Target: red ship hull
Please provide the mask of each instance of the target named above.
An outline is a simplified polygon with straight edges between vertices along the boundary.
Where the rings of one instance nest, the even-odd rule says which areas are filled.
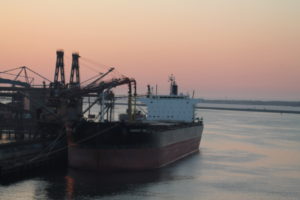
[[[90,149],[71,147],[69,149],[69,163],[71,167],[82,169],[91,170],[110,170],[114,169],[125,170],[141,170],[159,168],[178,160],[191,154],[199,151],[200,138],[197,138],[185,141],[159,148],[135,149]]]
[[[198,152],[202,134],[203,126],[195,126],[182,129],[183,133],[179,130],[154,133],[160,135],[155,139],[160,140],[160,137],[164,137],[164,142],[159,141],[154,147],[142,147],[136,148],[132,147],[120,148],[113,147],[99,148],[78,145],[74,144],[69,147],[68,152],[69,166],[73,168],[88,170],[142,170],[159,168],[167,165],[175,161],[185,157],[193,153]],[[174,141],[171,143],[167,141],[168,137]],[[190,135],[185,139],[185,135]]]

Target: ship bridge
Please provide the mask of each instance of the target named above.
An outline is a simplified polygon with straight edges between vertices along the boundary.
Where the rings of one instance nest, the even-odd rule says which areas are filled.
[[[195,105],[201,100],[196,99],[192,99],[186,96],[152,96],[154,97],[143,98],[139,98],[139,100],[145,104],[146,104],[148,112],[147,115],[147,120],[152,121],[165,121],[188,122],[193,122],[195,119]]]

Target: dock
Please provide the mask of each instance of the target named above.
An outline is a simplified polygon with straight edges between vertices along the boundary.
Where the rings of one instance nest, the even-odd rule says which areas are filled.
[[[34,140],[36,141],[18,142],[8,143],[0,145],[0,178],[6,177],[25,174],[25,173],[46,167],[50,165],[62,165],[67,162],[67,152],[64,147],[63,149],[64,143],[60,143],[55,145],[50,149],[48,148],[52,141],[46,140]],[[62,149],[62,151],[59,150]]]
[[[62,128],[63,126],[55,114],[55,108],[49,104],[49,97],[52,91],[50,87],[51,81],[43,76],[27,67],[23,66],[17,68],[6,70],[0,72],[0,178],[8,177],[27,173],[48,166],[62,164],[67,162],[66,138]],[[43,84],[39,85],[33,85],[33,81],[40,78]]]

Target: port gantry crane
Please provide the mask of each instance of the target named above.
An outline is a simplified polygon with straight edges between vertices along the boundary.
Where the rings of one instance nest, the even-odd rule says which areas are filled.
[[[106,72],[90,79],[89,80],[96,78],[95,80],[85,86],[81,86],[80,80],[79,59],[80,57],[78,53],[72,53],[72,65],[69,84],[65,84],[64,69],[64,64],[63,60],[64,52],[58,49],[54,81],[51,85],[51,90],[49,100],[51,105],[55,107],[56,113],[60,114],[63,119],[70,120],[78,120],[97,103],[100,103],[99,121],[104,121],[105,113],[107,116],[107,120],[112,120],[114,105],[114,95],[111,90],[116,87],[123,85],[128,85],[128,107],[127,112],[129,120],[133,120],[135,115],[136,106],[136,99],[137,95],[136,90],[136,82],[134,79],[123,76],[119,78],[115,78],[104,81],[102,80],[115,69],[111,68]],[[97,97],[90,105],[90,103],[84,111],[82,111],[82,100],[86,97]],[[60,73],[61,80],[58,79]]]
[[[135,118],[136,102],[136,80],[123,76],[107,80],[103,80],[116,69],[110,68],[105,72],[84,81],[80,83],[80,72],[79,59],[80,57],[78,53],[73,53],[72,58],[72,66],[70,76],[70,83],[66,83],[64,67],[64,51],[58,50],[56,53],[57,56],[55,68],[54,80],[51,81],[45,77],[29,68],[24,66],[0,72],[0,132],[3,130],[27,130],[35,130],[34,127],[41,124],[46,127],[44,131],[37,127],[35,135],[52,135],[56,132],[50,128],[62,127],[66,120],[70,120],[69,116],[73,116],[75,120],[79,120],[98,103],[101,107],[97,117],[88,117],[89,119],[103,121],[107,120],[112,121],[115,102],[115,96],[111,89],[119,86],[128,85],[128,107],[127,112],[128,120],[132,120]],[[83,100],[92,96],[94,100],[87,105],[83,106]],[[36,76],[42,81],[43,85],[34,85],[33,83]],[[12,113],[12,117],[6,120],[3,113]],[[5,76],[14,76],[10,79]],[[6,127],[1,127],[3,124]],[[17,122],[16,116],[19,121]]]
[[[79,57],[80,57],[78,53],[73,53],[72,56],[72,64],[70,78],[70,82],[69,80],[70,87],[80,87],[80,81],[79,64]],[[75,77],[73,76],[76,75]]]
[[[65,85],[64,64],[64,52],[63,50],[59,50],[56,52],[57,56],[56,65],[54,77],[54,84],[56,84],[60,83],[61,85]],[[59,73],[60,75],[60,82],[59,79]]]

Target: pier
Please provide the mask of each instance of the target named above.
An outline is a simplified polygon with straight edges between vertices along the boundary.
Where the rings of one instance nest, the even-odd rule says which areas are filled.
[[[27,67],[23,66],[16,68],[7,70],[0,72],[0,176],[5,177],[28,172],[34,170],[39,169],[52,163],[65,163],[67,159],[66,147],[66,139],[62,128],[62,124],[57,118],[55,114],[55,108],[49,104],[49,98],[52,90],[50,87],[51,81],[43,76]],[[38,78],[42,81],[43,85],[34,85],[32,80],[37,80]]]
[[[53,145],[53,141],[43,139],[37,140],[26,141],[20,142],[21,141],[2,144],[0,144],[0,177],[3,178],[11,176],[20,175],[45,167],[54,166],[61,166],[66,164],[67,158],[67,152],[65,147],[66,143],[62,141]]]

